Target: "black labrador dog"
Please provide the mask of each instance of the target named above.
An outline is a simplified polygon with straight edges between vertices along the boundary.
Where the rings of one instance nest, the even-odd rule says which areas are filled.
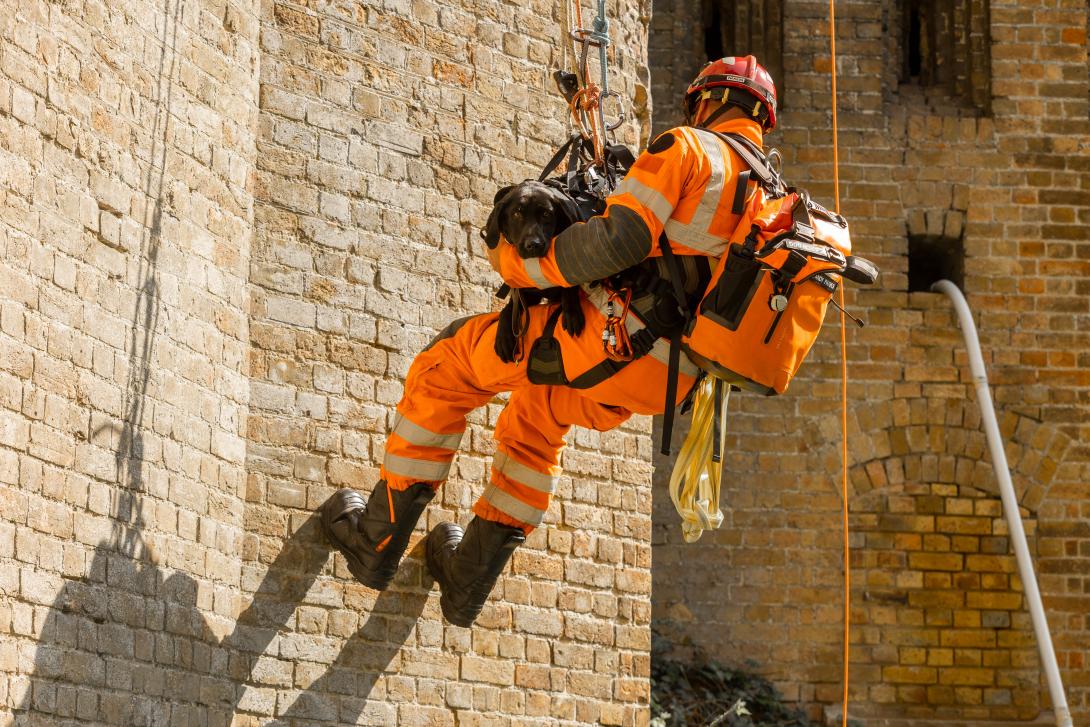
[[[500,242],[501,236],[514,246],[522,259],[542,257],[547,253],[553,237],[581,218],[578,205],[559,189],[539,181],[527,181],[502,188],[495,194],[493,210],[481,235],[490,249],[494,249]],[[570,335],[578,335],[583,331],[586,321],[581,307],[578,287],[557,287],[542,291],[534,289],[517,289],[511,291],[509,301],[500,314],[495,350],[503,362],[512,362],[521,356],[520,345],[525,323],[525,306],[538,304],[545,300],[559,300],[562,311],[562,325]]]

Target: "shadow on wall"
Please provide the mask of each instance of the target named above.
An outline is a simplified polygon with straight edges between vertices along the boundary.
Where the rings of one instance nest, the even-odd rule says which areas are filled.
[[[294,615],[330,553],[313,515],[287,539],[228,635],[198,607],[199,583],[187,574],[157,566],[143,540],[144,444],[143,425],[160,309],[158,266],[164,205],[164,181],[179,28],[186,0],[166,0],[163,9],[163,41],[149,163],[143,189],[148,204],[139,256],[139,285],[129,339],[130,369],[124,393],[122,425],[104,424],[92,432],[92,439],[110,429],[117,436],[116,473],[120,486],[114,496],[112,537],[100,543],[84,577],[66,580],[50,609],[35,615],[36,643],[20,651],[26,663],[33,648],[33,668],[29,676],[13,678],[11,692],[15,725],[54,723],[59,720],[126,725],[199,724],[213,726],[241,723],[233,717],[239,710],[269,716],[278,711],[285,720],[341,721],[356,724],[380,675],[400,651],[424,607],[427,590],[387,591],[379,596],[370,614],[327,670],[290,704],[267,687],[293,690],[295,664],[288,660],[286,673],[262,671],[262,656]],[[338,705],[328,695],[342,695]]]
[[[18,689],[25,692],[14,719],[16,725],[41,723],[43,717],[75,718],[83,722],[151,726],[177,722],[229,726],[239,711],[271,716],[274,702],[269,685],[291,691],[294,663],[283,674],[260,659],[296,611],[328,557],[328,548],[320,533],[317,516],[312,516],[287,540],[231,632],[222,639],[197,605],[198,583],[188,575],[99,549],[85,578],[68,580],[44,619],[31,677]],[[428,592],[417,589],[410,591],[389,590],[379,595],[370,615],[325,672],[290,704],[276,707],[281,719],[357,724],[378,678],[400,651],[424,607]]]

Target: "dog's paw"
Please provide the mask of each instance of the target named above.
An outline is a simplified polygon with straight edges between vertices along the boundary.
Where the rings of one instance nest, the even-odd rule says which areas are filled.
[[[512,320],[514,312],[510,302],[501,310],[497,326],[497,332],[494,348],[497,355],[503,362],[510,363],[515,361],[519,341],[513,331]]]
[[[514,334],[509,331],[504,332],[500,331],[497,335],[494,347],[496,353],[500,360],[506,363],[514,363],[516,360],[516,354],[518,346],[518,341]]]
[[[584,330],[586,323],[586,319],[579,300],[578,296],[569,296],[565,295],[562,299],[561,303],[562,311],[562,325],[565,331],[574,337],[580,335]]]

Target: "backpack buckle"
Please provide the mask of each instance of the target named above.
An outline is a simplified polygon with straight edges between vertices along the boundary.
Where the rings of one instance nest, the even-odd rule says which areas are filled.
[[[815,241],[815,230],[813,226],[805,223],[796,221],[793,226],[792,236],[801,241],[811,243]]]

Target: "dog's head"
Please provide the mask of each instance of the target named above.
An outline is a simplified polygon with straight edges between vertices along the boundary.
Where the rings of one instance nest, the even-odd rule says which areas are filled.
[[[578,211],[573,202],[561,191],[553,187],[537,181],[526,181],[518,184],[501,188],[494,197],[494,206],[482,235],[490,250],[498,245],[501,235],[516,248],[521,258],[535,258],[545,255],[554,236],[577,220]]]

